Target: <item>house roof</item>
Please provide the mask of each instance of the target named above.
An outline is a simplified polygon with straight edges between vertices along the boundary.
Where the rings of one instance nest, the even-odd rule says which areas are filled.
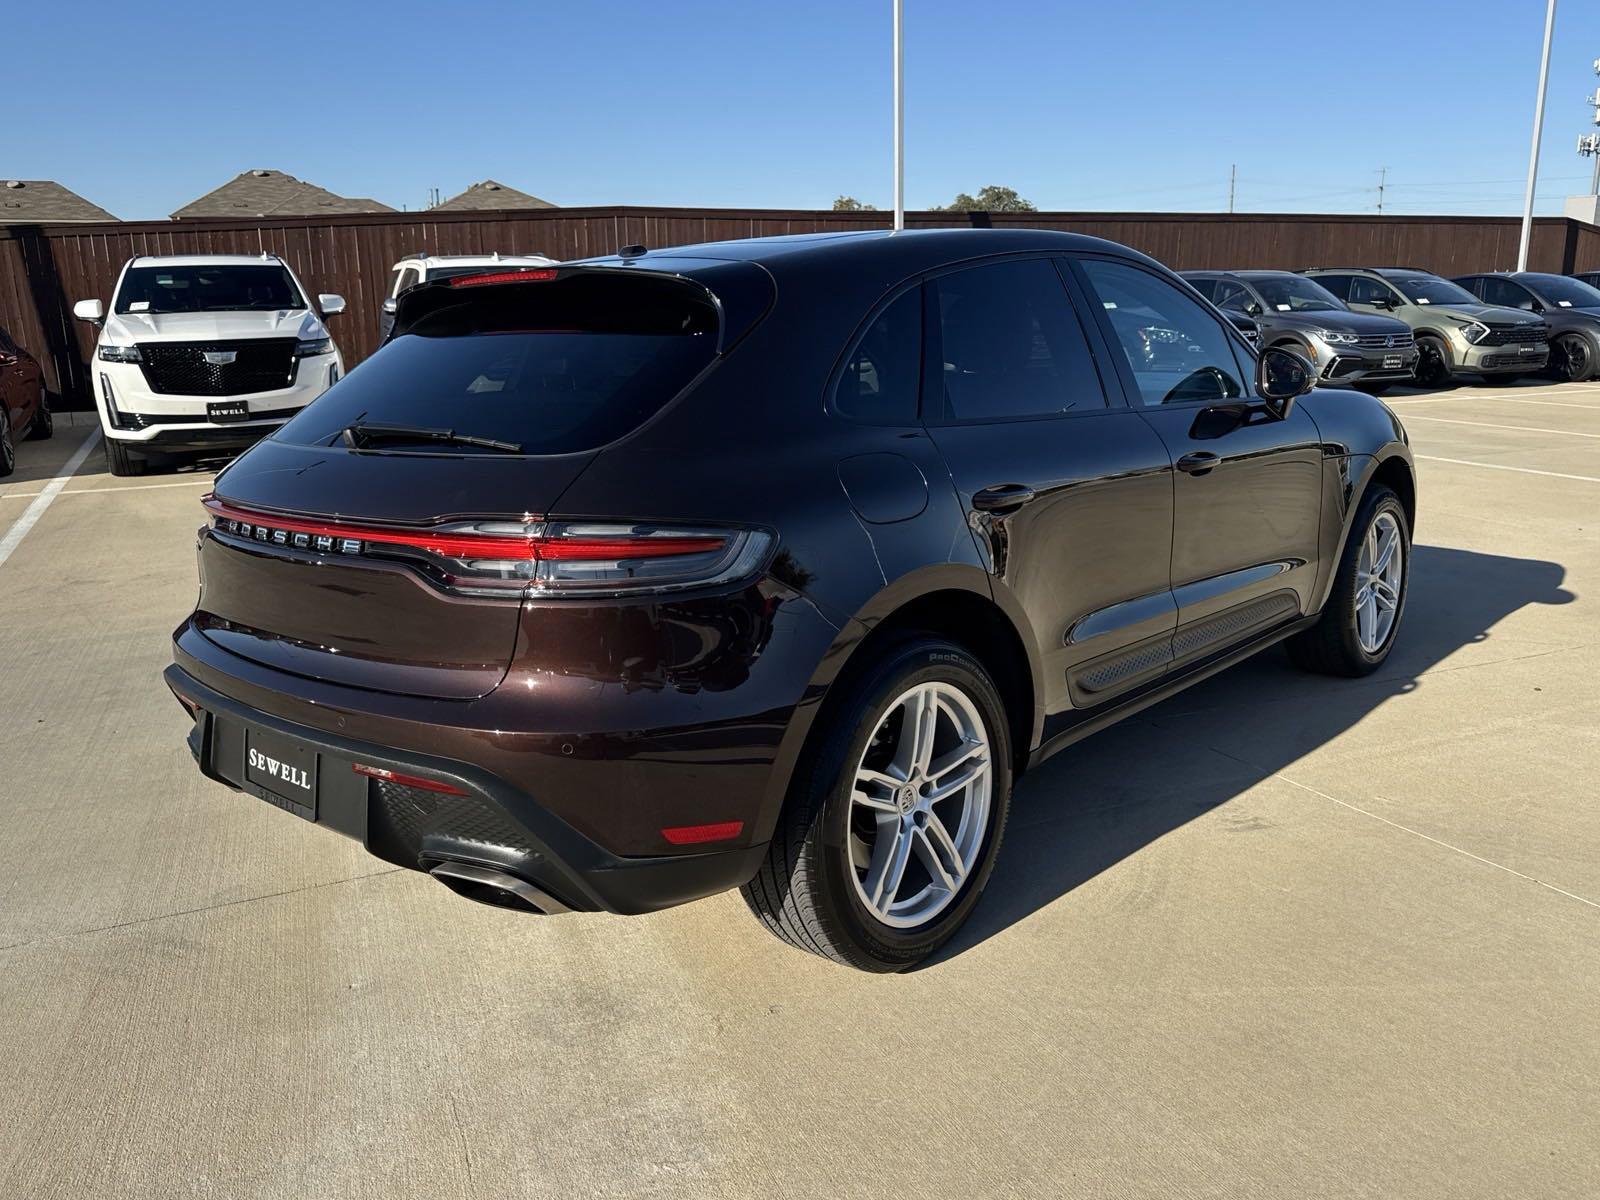
[[[277,170],[256,169],[243,173],[171,214],[172,218],[267,216],[310,216],[334,213],[392,212],[393,208],[368,198],[346,198]]]
[[[0,224],[116,221],[115,216],[56,182],[47,180],[4,180],[0,185]]]
[[[432,211],[474,211],[507,209],[550,208],[557,207],[550,202],[493,180],[484,180],[471,186],[465,191],[437,205]]]

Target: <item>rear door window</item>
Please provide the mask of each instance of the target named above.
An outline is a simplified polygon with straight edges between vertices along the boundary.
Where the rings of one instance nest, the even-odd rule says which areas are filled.
[[[356,424],[402,426],[510,443],[522,454],[560,454],[590,450],[631,432],[676,396],[710,364],[717,353],[718,315],[709,293],[688,281],[643,273],[578,273],[561,280],[461,288],[432,283],[402,299],[397,336],[279,430],[278,440],[305,445],[337,445],[345,429]],[[447,451],[420,434],[414,444],[386,435],[383,450],[458,454],[494,451],[451,444]]]
[[[1042,258],[983,265],[939,276],[930,283],[930,319],[937,322],[942,363],[942,390],[946,419],[961,422],[1038,418],[1106,408],[1108,402],[1084,333],[1054,263]]]
[[[1356,304],[1373,304],[1379,302],[1388,302],[1405,303],[1404,299],[1387,284],[1380,280],[1365,276],[1352,276],[1348,292],[1347,301]]]
[[[1350,286],[1352,277],[1348,275],[1336,274],[1318,274],[1310,277],[1317,284],[1334,295],[1338,299],[1345,301],[1350,300]]]
[[[1251,316],[1248,311],[1254,303],[1254,297],[1243,285],[1230,281],[1219,281],[1215,294],[1212,298],[1218,308]]]

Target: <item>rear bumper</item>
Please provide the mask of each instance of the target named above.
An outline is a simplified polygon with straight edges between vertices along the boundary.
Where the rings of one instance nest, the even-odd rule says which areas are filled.
[[[187,742],[201,771],[209,778],[362,842],[369,852],[397,865],[425,872],[444,862],[491,868],[524,880],[571,910],[642,914],[737,887],[753,876],[766,852],[765,842],[712,852],[646,857],[616,856],[560,819],[531,796],[475,765],[359,740],[289,721],[225,696],[174,664],[165,670],[166,683],[196,716]],[[309,805],[289,801],[248,779],[245,765],[247,732],[264,730],[306,748],[316,757],[315,790]],[[355,772],[356,764],[431,781],[454,790],[436,791],[393,783]]]

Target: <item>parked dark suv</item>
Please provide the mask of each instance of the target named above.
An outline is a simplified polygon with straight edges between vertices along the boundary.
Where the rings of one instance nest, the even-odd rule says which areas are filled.
[[[1086,236],[1013,230],[820,235],[706,245],[420,285],[400,297],[394,336],[376,355],[218,476],[198,540],[201,598],[176,634],[169,684],[195,720],[188,742],[207,776],[363,841],[370,851],[481,900],[535,910],[645,912],[738,886],[770,930],[795,945],[865,969],[897,970],[925,958],[965,920],[991,874],[1017,774],[1090,732],[1284,638],[1304,666],[1351,676],[1375,669],[1390,651],[1404,605],[1415,490],[1404,430],[1381,402],[1311,392],[1309,364],[1280,349],[1254,356],[1236,331],[1172,274],[1139,254]]]
[[[1182,277],[1231,318],[1240,314],[1257,322],[1261,344],[1284,346],[1305,355],[1318,369],[1318,386],[1353,386],[1377,395],[1412,378],[1418,355],[1410,328],[1396,319],[1371,313],[1358,314],[1313,280],[1289,271],[1250,270],[1242,271],[1185,271]]]
[[[1475,274],[1458,278],[1454,281],[1487,304],[1541,316],[1549,328],[1549,373],[1558,379],[1576,382],[1591,379],[1600,368],[1600,290],[1588,283],[1564,275],[1535,272]]]

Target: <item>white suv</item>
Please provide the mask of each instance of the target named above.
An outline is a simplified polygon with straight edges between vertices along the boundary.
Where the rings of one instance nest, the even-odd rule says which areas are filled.
[[[320,294],[313,309],[304,287],[285,262],[275,256],[208,255],[133,258],[121,270],[109,316],[98,298],[76,303],[74,316],[99,325],[95,367],[95,391],[109,469],[113,475],[142,474],[153,453],[240,449],[269,433],[329,387],[343,373],[343,361],[322,320],[343,311],[346,302],[339,295]]]
[[[452,277],[501,271],[513,272],[555,266],[558,261],[541,255],[510,255],[434,256],[419,252],[402,260],[392,268],[391,286],[382,308],[379,325],[380,339],[386,339],[392,327],[397,298],[401,292],[420,283]]]

